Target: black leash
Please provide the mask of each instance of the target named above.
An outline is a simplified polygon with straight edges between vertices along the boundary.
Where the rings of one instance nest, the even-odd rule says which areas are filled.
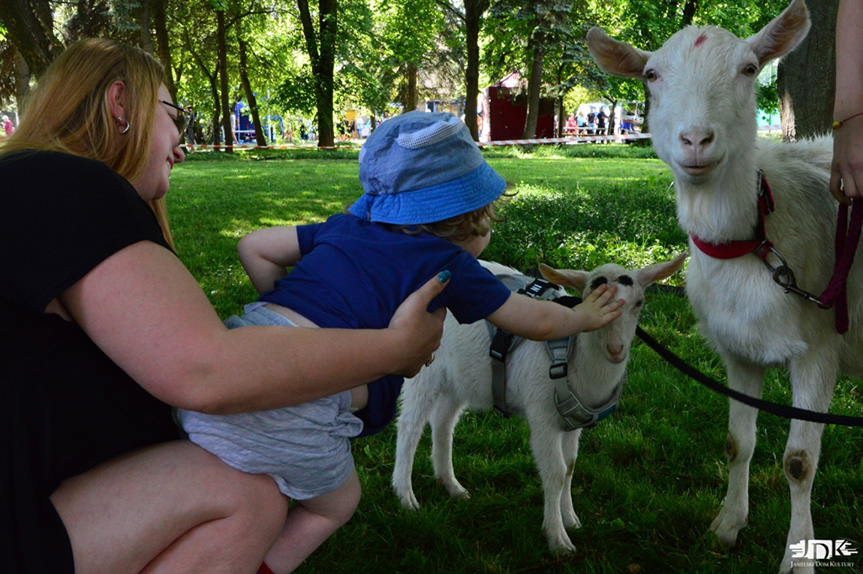
[[[686,363],[679,357],[671,351],[663,346],[639,326],[635,331],[639,338],[679,371],[712,390],[758,409],[781,417],[804,420],[816,423],[863,427],[863,418],[819,412],[768,402],[737,391],[717,382]]]

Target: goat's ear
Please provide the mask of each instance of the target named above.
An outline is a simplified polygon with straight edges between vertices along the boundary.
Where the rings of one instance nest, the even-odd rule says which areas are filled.
[[[643,74],[645,65],[651,54],[633,47],[623,42],[610,38],[601,28],[593,27],[588,32],[586,36],[587,45],[593,59],[602,70],[611,75],[628,78],[641,78]]]
[[[540,264],[539,269],[542,275],[548,280],[558,285],[571,287],[577,291],[583,294],[586,287],[589,274],[585,271],[571,270],[556,270],[544,264]]]
[[[811,26],[809,15],[804,0],[792,0],[791,4],[778,16],[766,25],[762,30],[746,39],[758,58],[760,67],[771,60],[782,56],[794,49],[805,37]]]
[[[638,283],[643,287],[648,285],[656,281],[664,279],[671,276],[680,269],[688,256],[688,253],[685,252],[680,254],[673,260],[654,264],[639,270],[636,273]]]

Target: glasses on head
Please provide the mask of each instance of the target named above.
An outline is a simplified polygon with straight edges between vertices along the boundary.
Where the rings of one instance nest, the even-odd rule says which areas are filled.
[[[175,109],[177,113],[176,117],[171,116],[173,121],[179,132],[180,136],[183,136],[188,125],[190,118],[189,116],[183,108],[171,102],[162,100],[159,102]]]

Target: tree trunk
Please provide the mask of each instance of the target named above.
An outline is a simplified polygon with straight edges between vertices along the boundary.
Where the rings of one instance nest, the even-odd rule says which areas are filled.
[[[317,77],[318,107],[318,147],[330,147],[334,145],[334,126],[333,122],[334,104],[334,74],[335,54],[338,24],[338,0],[319,0],[320,11],[319,15],[320,43],[321,47],[319,65],[319,73]]]
[[[536,137],[537,126],[538,122],[540,101],[542,82],[542,74],[544,55],[542,41],[534,35],[531,40],[533,45],[530,74],[528,88],[528,107],[527,116],[523,133],[523,139],[528,139]]]
[[[218,72],[220,83],[220,96],[222,115],[222,126],[224,133],[226,151],[230,153],[233,151],[233,145],[234,141],[231,126],[231,121],[230,116],[232,112],[229,102],[227,67],[227,56],[225,14],[224,10],[217,10],[217,46]]]
[[[565,128],[566,124],[567,116],[564,109],[564,96],[562,93],[557,99],[557,127],[555,137],[564,137],[565,133]]]
[[[177,102],[177,97],[172,58],[169,41],[167,27],[166,0],[152,0],[152,19],[155,30],[158,56],[166,71],[166,86],[174,101]]]
[[[807,36],[799,46],[780,61],[777,74],[777,85],[779,97],[783,139],[788,142],[827,133],[831,130],[835,87],[835,32],[838,2],[825,2],[818,5],[816,9],[810,11],[812,26]]]
[[[483,13],[488,9],[489,4],[488,0],[465,0],[464,4],[465,10],[465,24],[467,63],[465,74],[465,103],[466,109],[465,122],[474,140],[479,140],[476,112],[476,102],[480,92],[479,85],[479,48],[478,41]]]
[[[617,107],[619,100],[615,99],[609,98],[610,102],[610,111],[609,116],[607,120],[607,128],[606,135],[614,135],[614,131],[616,127],[616,118],[615,111]]]
[[[239,40],[240,73],[241,81],[245,94],[250,109],[254,127],[257,146],[267,146],[267,141],[260,120],[259,112],[255,94],[252,90],[249,78],[247,64],[247,44],[241,37]]]
[[[417,93],[417,83],[418,69],[415,63],[409,62],[406,67],[406,78],[405,103],[404,111],[407,112],[416,110],[418,98]]]
[[[692,24],[694,16],[698,9],[699,0],[686,0],[684,8],[681,27],[688,26]]]
[[[138,0],[138,7],[137,14],[139,30],[138,30],[139,46],[151,55],[155,55],[152,37],[150,33],[151,9],[151,0]]]
[[[52,11],[49,0],[1,0],[0,5],[0,20],[6,28],[8,38],[25,60],[31,73],[38,78],[63,49],[63,45],[53,32],[53,22]]]
[[[333,100],[334,67],[337,24],[337,0],[319,0],[319,30],[320,46],[319,50],[307,0],[297,0],[305,40],[315,82],[315,88],[319,147],[333,147],[335,138],[334,134],[333,115],[334,109]]]
[[[30,93],[30,69],[21,53],[15,48],[15,61],[14,65],[15,71],[15,79],[16,89],[15,91],[19,114],[23,112],[25,108],[27,99]]]
[[[219,133],[220,115],[220,100],[217,75],[219,71],[210,72],[199,53],[193,48],[192,40],[187,36],[184,37],[186,47],[194,61],[208,80],[213,101],[213,111],[211,124],[212,128],[212,143],[216,149],[219,149],[220,141]]]
[[[217,79],[216,74],[208,76],[210,82],[211,94],[213,99],[212,130],[212,142],[214,149],[219,150],[221,142],[220,130],[221,124],[221,105]]]

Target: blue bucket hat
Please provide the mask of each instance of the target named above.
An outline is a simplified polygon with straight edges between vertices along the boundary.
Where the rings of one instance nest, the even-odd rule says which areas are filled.
[[[497,199],[506,188],[506,182],[488,165],[464,122],[452,114],[415,111],[403,114],[383,122],[366,141],[359,154],[359,176],[365,193],[348,210],[352,214],[369,221],[405,225],[417,225],[440,221],[481,208]]]

